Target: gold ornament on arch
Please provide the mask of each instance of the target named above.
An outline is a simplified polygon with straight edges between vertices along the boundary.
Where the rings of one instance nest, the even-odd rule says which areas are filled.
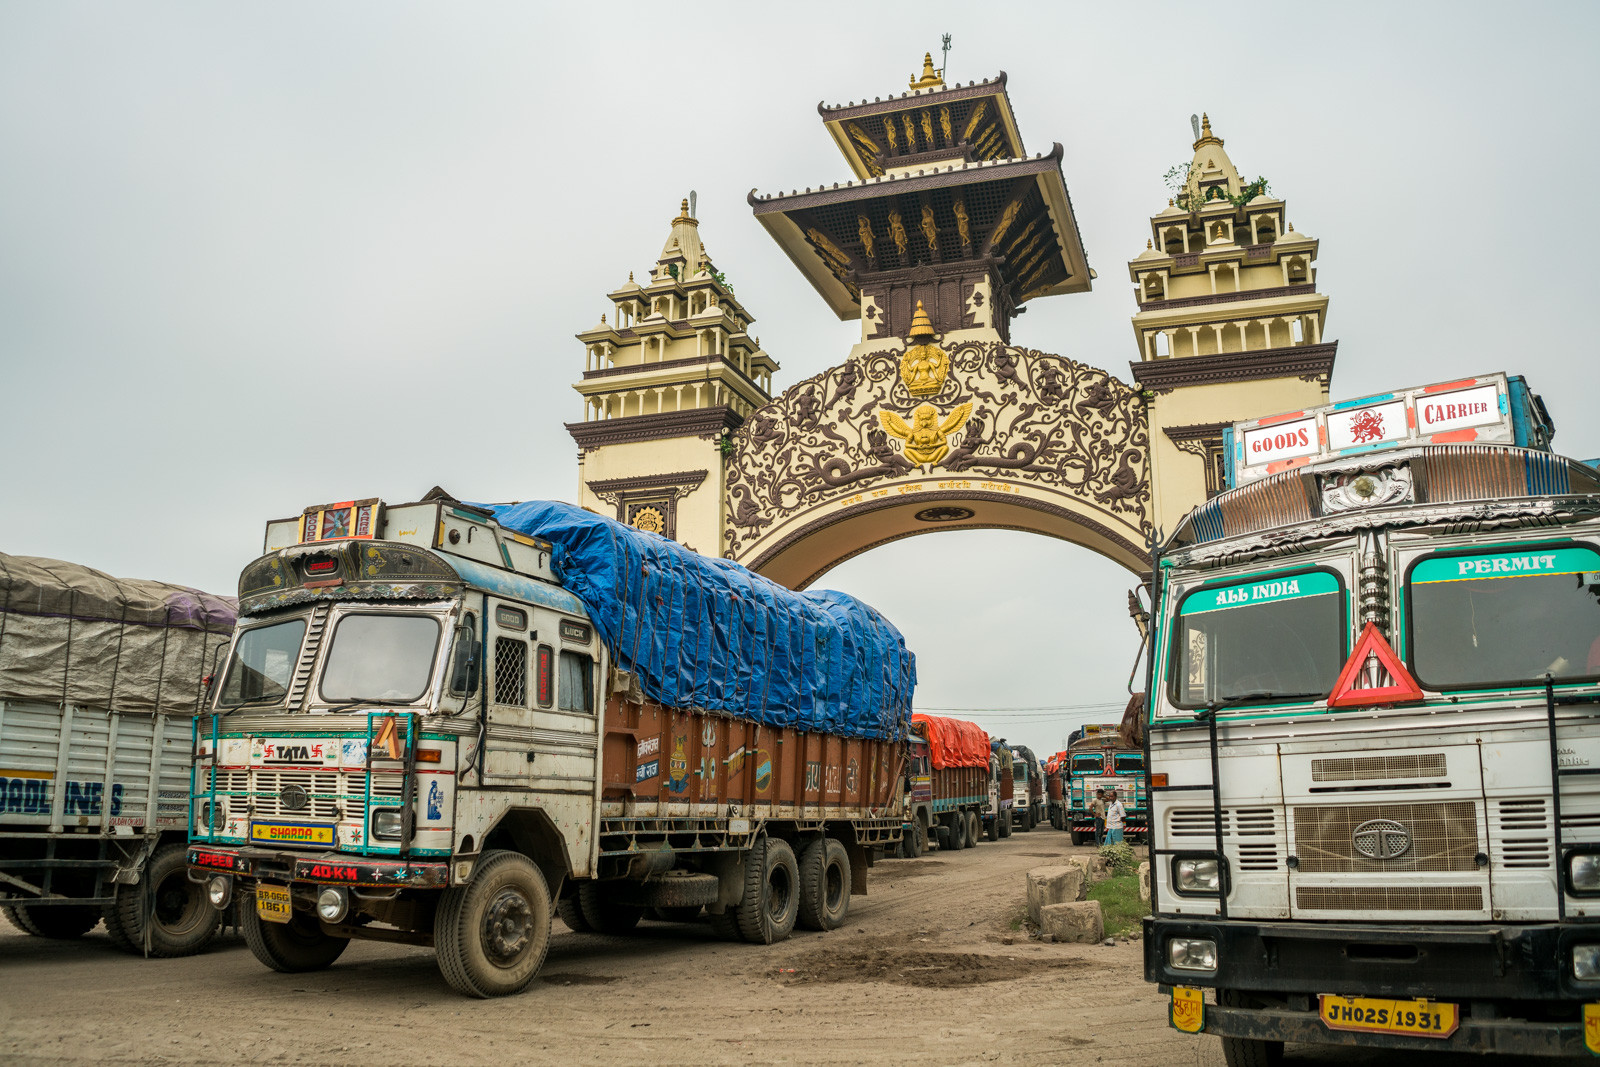
[[[901,379],[909,393],[915,398],[936,395],[943,387],[949,371],[949,357],[934,341],[935,335],[930,318],[919,299],[908,337],[910,342],[900,362]]]
[[[893,412],[883,409],[878,410],[880,424],[886,432],[903,442],[902,450],[907,459],[918,464],[935,464],[946,456],[954,443],[950,438],[958,433],[969,419],[974,405],[970,402],[963,402],[948,415],[942,415],[932,404],[922,403],[912,411],[910,424]]]

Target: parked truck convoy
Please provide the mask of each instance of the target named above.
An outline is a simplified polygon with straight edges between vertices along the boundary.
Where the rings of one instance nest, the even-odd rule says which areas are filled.
[[[197,723],[189,866],[218,906],[241,894],[244,938],[261,963],[286,973],[329,967],[354,937],[432,945],[448,985],[477,998],[523,990],[544,962],[553,909],[573,928],[623,933],[648,910],[677,919],[707,911],[717,936],[771,944],[796,926],[837,927],[878,851],[899,841],[904,818],[901,762],[916,669],[898,631],[872,609],[841,593],[788,591],[727,561],[704,558],[670,541],[560,503],[468,506],[435,489],[423,502],[392,507],[371,499],[321,506],[267,525],[265,553],[241,573],[239,630],[207,714]]]
[[[1009,837],[1012,831],[1011,809],[1014,805],[1014,758],[1011,748],[1001,739],[990,739],[989,798],[984,817],[985,836],[990,841]]]
[[[975,846],[984,832],[984,822],[989,805],[990,751],[988,735],[980,727],[968,721],[917,712],[912,717],[913,752],[919,752],[925,745],[926,755],[911,758],[926,758],[926,781],[914,791],[913,803],[926,814],[928,833],[939,848],[953,851]]]
[[[159,582],[120,579],[65,561],[0,554],[0,907],[12,924],[33,936],[78,938],[103,921],[113,943],[126,950],[161,957],[188,955],[212,941],[222,917],[187,875],[183,845],[188,823],[192,723],[205,695],[204,679],[227,644],[236,616],[231,600]]]
[[[1285,1041],[1443,1052],[1575,1056],[1600,1052],[1600,635],[1600,470],[1549,452],[1550,420],[1520,380],[1496,373],[1237,424],[1228,435],[1231,489],[1191,512],[1156,554],[1147,741],[1153,790],[1152,913],[1144,931],[1146,977],[1171,993],[1171,1021],[1181,1030],[1219,1035],[1229,1065],[1277,1063]]]

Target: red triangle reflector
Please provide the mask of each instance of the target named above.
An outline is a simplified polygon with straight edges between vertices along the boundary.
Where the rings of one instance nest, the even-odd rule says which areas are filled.
[[[1423,694],[1417,682],[1401,662],[1374,623],[1367,622],[1327,701],[1329,707],[1350,707],[1415,702],[1423,699]]]

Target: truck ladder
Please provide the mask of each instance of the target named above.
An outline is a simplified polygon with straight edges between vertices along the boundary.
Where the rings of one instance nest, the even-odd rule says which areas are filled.
[[[1600,694],[1586,694],[1557,697],[1554,692],[1552,675],[1545,674],[1545,697],[1549,756],[1552,777],[1551,802],[1556,881],[1557,920],[1565,920],[1567,887],[1566,883],[1567,857],[1563,847],[1562,834],[1561,784],[1564,777],[1600,774],[1600,767],[1560,767],[1559,739],[1556,709],[1558,705],[1600,704]]]
[[[1151,777],[1150,731],[1146,731],[1145,756],[1145,775],[1147,786],[1149,835],[1153,838],[1156,828],[1155,793],[1209,791],[1211,795],[1214,836],[1213,851],[1198,853],[1215,859],[1218,865],[1218,919],[1228,919],[1228,898],[1231,886],[1228,861],[1224,851],[1222,815],[1220,793],[1219,750],[1217,707],[1213,706],[1197,712],[1194,719],[1207,725],[1211,782],[1179,785],[1156,785]],[[1160,914],[1156,862],[1158,858],[1198,854],[1195,849],[1151,849],[1151,911],[1154,916]]]

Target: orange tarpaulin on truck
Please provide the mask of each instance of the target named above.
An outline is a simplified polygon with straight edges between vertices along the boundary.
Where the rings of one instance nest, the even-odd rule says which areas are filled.
[[[988,767],[990,754],[989,736],[982,728],[969,721],[917,713],[913,713],[913,723],[922,723],[928,738],[932,764],[935,769],[958,767]]]

